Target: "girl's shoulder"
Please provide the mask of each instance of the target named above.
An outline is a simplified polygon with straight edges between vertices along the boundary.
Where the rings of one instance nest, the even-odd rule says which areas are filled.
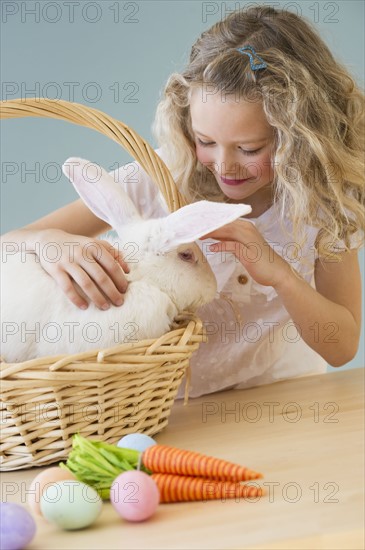
[[[115,181],[119,183],[132,200],[143,218],[154,218],[166,215],[168,208],[164,199],[157,185],[137,161],[132,161],[121,166],[115,170],[110,172]],[[165,157],[163,148],[158,148],[154,151],[165,163]]]
[[[314,261],[319,258],[318,251],[318,240],[321,235],[321,230],[325,227],[324,223],[313,224],[303,223],[295,231],[295,225],[289,212],[283,215],[279,204],[274,203],[270,208],[261,215],[254,219],[250,219],[265,238],[273,247],[277,246],[276,251],[283,249],[287,251],[291,250],[300,257],[312,257]],[[346,250],[345,240],[334,240],[328,237],[323,241],[325,252],[329,253],[336,252],[342,252]],[[349,249],[360,249],[364,242],[364,228],[358,228],[356,232],[349,236],[348,245]]]
[[[318,236],[319,228],[303,223],[300,228],[300,232],[296,232],[290,213],[283,214],[281,204],[275,203],[262,214],[256,218],[248,220],[252,221],[265,240],[271,248],[285,259],[299,271],[306,270],[307,272],[309,264],[314,269],[314,262],[316,258],[315,245]]]

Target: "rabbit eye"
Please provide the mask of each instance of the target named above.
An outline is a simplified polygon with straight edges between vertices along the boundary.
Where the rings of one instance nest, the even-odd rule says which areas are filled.
[[[196,262],[195,257],[193,252],[189,250],[186,251],[178,253],[178,257],[183,261],[194,263]]]

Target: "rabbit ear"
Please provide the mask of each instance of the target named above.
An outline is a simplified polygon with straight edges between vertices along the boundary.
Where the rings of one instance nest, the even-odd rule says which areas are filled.
[[[85,203],[95,215],[106,222],[114,228],[118,227],[122,222],[141,218],[132,201],[124,191],[119,183],[115,182],[112,176],[97,164],[84,159],[71,157],[65,161],[62,167],[63,172],[72,183],[80,196]]]
[[[220,203],[208,201],[200,201],[188,205],[181,208],[177,211],[168,215],[164,221],[163,232],[165,238],[160,249],[163,252],[167,252],[179,245],[195,241],[204,235],[213,231],[251,212],[252,210],[251,206],[243,204],[234,204]]]

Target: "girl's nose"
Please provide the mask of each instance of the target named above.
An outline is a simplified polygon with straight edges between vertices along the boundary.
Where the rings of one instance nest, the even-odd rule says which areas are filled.
[[[241,172],[243,171],[243,167],[237,159],[235,154],[230,153],[222,151],[218,156],[217,162],[218,164],[218,172],[222,177],[227,176],[234,177],[238,178],[242,176]]]

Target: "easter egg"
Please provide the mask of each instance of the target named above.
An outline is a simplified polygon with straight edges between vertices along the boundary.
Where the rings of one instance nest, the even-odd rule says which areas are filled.
[[[63,480],[49,485],[45,488],[41,497],[40,506],[42,514],[49,522],[54,523],[61,528],[67,530],[81,529],[90,525],[96,520],[100,513],[102,508],[102,500],[96,491],[91,487],[81,482],[72,480]]]
[[[36,530],[36,525],[34,520],[30,513],[22,506],[14,503],[0,503],[0,532],[1,550],[20,550],[27,546],[34,537]]]
[[[160,496],[157,485],[153,479],[147,474],[141,471],[131,470],[122,473],[115,479],[111,487],[110,494],[110,499],[113,506],[119,515],[123,518],[129,521],[136,522],[143,521],[151,517],[155,512],[159,504]]]
[[[46,487],[50,484],[63,480],[76,480],[75,476],[68,470],[58,467],[52,467],[43,471],[34,478],[29,488],[27,495],[27,501],[29,506],[34,513],[41,515],[40,502],[42,493]]]
[[[142,452],[149,447],[157,444],[155,440],[149,436],[144,434],[136,433],[132,433],[134,434],[129,434],[121,438],[117,444],[118,447],[131,449]]]

